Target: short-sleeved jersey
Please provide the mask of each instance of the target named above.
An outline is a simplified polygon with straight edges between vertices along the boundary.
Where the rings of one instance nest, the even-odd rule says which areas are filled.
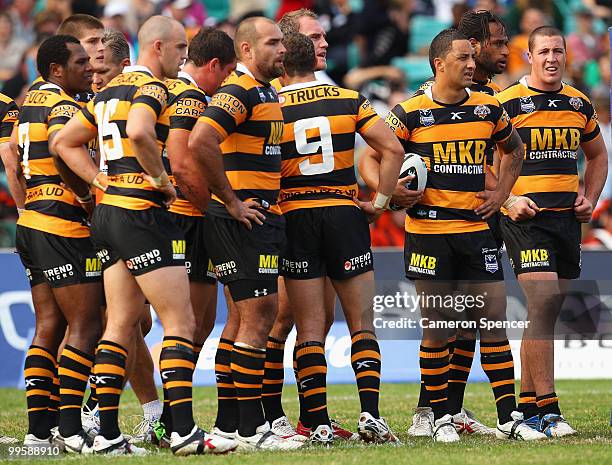
[[[355,133],[363,134],[380,119],[367,99],[355,91],[315,81],[283,87],[279,94],[285,125],[281,146],[282,158],[280,203],[283,214],[296,209],[344,205],[355,206],[353,199],[358,193],[354,164]]]
[[[277,92],[270,84],[256,80],[243,64],[239,64],[212,99],[200,120],[214,127],[225,138],[220,147],[223,154],[225,173],[234,191],[241,201],[256,200],[268,213],[266,222],[282,222],[278,198],[280,186],[281,152],[280,144],[283,132],[283,118]],[[230,217],[221,200],[213,194],[207,212],[216,216]]]
[[[18,118],[19,114],[19,109],[13,100],[9,97],[1,93],[0,94],[0,145],[9,141],[14,125]]]
[[[449,105],[434,101],[430,88],[397,105],[388,114],[386,121],[403,145],[405,151],[419,154],[424,160],[428,169],[427,183],[422,200],[408,211],[405,226],[407,232],[422,234],[446,234],[472,232],[488,229],[488,224],[473,212],[483,202],[475,197],[477,192],[484,190],[485,182],[485,155],[497,143],[502,142],[511,136],[512,128],[507,115],[497,99],[484,93],[466,90],[468,96],[461,102]]]
[[[493,96],[501,91],[500,87],[490,79],[486,80],[488,81],[483,82],[477,81],[473,81],[473,83],[470,87],[470,90],[474,92],[482,92],[487,94]],[[422,93],[433,85],[434,81],[434,77],[432,76],[421,85],[415,94],[415,96]],[[495,147],[493,146],[486,154],[486,164],[492,167],[494,163],[494,155]]]
[[[97,130],[100,155],[106,162],[108,169],[108,187],[101,197],[100,204],[111,205],[132,210],[143,210],[153,207],[163,206],[164,195],[143,178],[141,173],[146,172],[137,160],[135,151],[127,135],[126,129],[128,114],[132,108],[141,107],[151,112],[157,120],[155,128],[160,157],[168,132],[168,125],[164,124],[161,116],[166,108],[168,93],[166,86],[144,66],[130,66],[124,68],[123,72],[114,78],[77,115],[84,124]]]
[[[19,216],[18,225],[65,237],[81,238],[90,236],[86,221],[86,212],[77,201],[73,193],[61,185],[62,181],[50,152],[48,142],[50,135],[62,128],[79,110],[78,104],[57,85],[49,83],[41,83],[27,93],[19,115],[18,124],[18,147],[22,171],[26,182],[25,211]]]
[[[191,131],[197,122],[198,118],[202,115],[207,105],[206,95],[204,91],[199,88],[191,76],[181,71],[177,79],[164,81],[169,91],[169,97],[166,110],[162,115],[162,123],[168,125],[170,133],[173,131]],[[177,193],[177,199],[170,207],[169,211],[178,214],[190,216],[202,216],[202,212],[198,209],[186,199],[180,190],[173,175],[168,157],[165,148],[163,154],[164,167],[169,174]]]
[[[565,83],[558,92],[545,92],[529,87],[526,79],[522,78],[519,82],[512,85],[498,95],[525,146],[525,157],[520,175],[512,190],[512,194],[528,196],[542,209],[551,210],[571,210],[577,195],[579,182],[577,166],[578,150],[581,144],[595,139],[600,133],[596,113],[589,99],[581,92]]]

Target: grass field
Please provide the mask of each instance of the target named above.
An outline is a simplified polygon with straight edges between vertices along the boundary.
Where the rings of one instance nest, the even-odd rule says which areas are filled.
[[[381,411],[405,445],[399,447],[338,443],[331,449],[312,447],[289,453],[272,453],[232,454],[227,456],[175,458],[169,451],[152,450],[152,455],[145,457],[99,457],[61,456],[58,460],[72,464],[98,464],[110,460],[114,463],[161,465],[179,463],[189,463],[242,464],[256,465],[265,464],[360,464],[383,465],[414,464],[423,465],[436,464],[513,464],[612,464],[612,429],[609,425],[612,388],[610,381],[590,380],[586,381],[561,381],[556,385],[563,411],[570,422],[579,432],[579,436],[536,443],[521,443],[478,437],[465,437],[458,443],[447,445],[434,443],[428,438],[408,439],[406,432],[418,394],[418,386],[414,384],[385,384],[382,388]],[[26,430],[25,399],[23,391],[12,389],[0,389],[0,432],[23,439]],[[355,387],[351,385],[331,385],[329,389],[328,403],[331,415],[346,426],[355,427],[359,410]],[[481,419],[491,426],[495,425],[494,403],[488,383],[468,384],[465,405],[476,412]],[[194,394],[196,420],[205,428],[210,428],[216,411],[215,389],[211,388],[196,388]],[[131,390],[127,390],[122,400],[121,421],[124,432],[129,433],[138,420],[141,410]],[[294,386],[286,386],[284,408],[293,421],[298,413]],[[50,461],[27,459],[28,463]],[[8,456],[4,447],[0,458]]]

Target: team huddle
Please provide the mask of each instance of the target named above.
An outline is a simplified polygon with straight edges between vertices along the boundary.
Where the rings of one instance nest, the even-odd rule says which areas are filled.
[[[69,453],[146,454],[142,441],[169,448],[177,455],[225,453],[235,450],[292,450],[310,443],[329,445],[341,440],[401,444],[379,411],[381,356],[373,324],[374,272],[369,227],[390,205],[406,210],[405,270],[421,295],[486,295],[484,307],[461,316],[473,320],[505,321],[506,296],[500,255],[504,243],[528,303],[529,324],[521,345],[521,389],[517,406],[512,352],[504,329],[495,324],[479,331],[481,364],[491,384],[498,415],[496,428],[486,427],[462,403],[476,345],[477,333],[424,328],[420,349],[421,393],[408,436],[431,436],[435,442],[455,442],[461,434],[491,434],[500,439],[537,440],[576,433],[561,413],[554,388],[553,331],[568,280],[580,275],[580,223],[589,221],[607,175],[607,154],[592,105],[585,95],[562,81],[566,53],[563,35],[553,27],[538,27],[529,38],[531,73],[502,92],[490,79],[505,70],[508,38],[502,21],[488,11],[464,13],[458,28],[444,30],[432,41],[429,56],[434,77],[382,119],[363,95],[319,79],[326,66],[326,35],[315,14],[304,9],[285,14],[278,24],[260,16],[240,22],[233,40],[220,30],[202,29],[188,44],[183,26],[173,19],[153,15],[138,31],[139,59],[132,66],[126,39],[88,15],[72,15],[39,48],[37,62],[40,77],[30,86],[21,109],[2,95],[0,148],[12,194],[18,206],[17,249],[31,285],[37,328],[26,358],[24,371],[29,425],[23,445],[34,447],[57,445]],[[330,419],[327,405],[325,340],[333,321],[337,295],[351,336],[351,357],[361,410],[355,434]],[[223,284],[229,312],[214,359],[219,406],[213,429],[207,433],[193,421],[192,378],[199,354],[215,323],[217,282]],[[295,324],[297,335],[293,358],[301,410],[295,429],[282,408],[284,344]],[[128,380],[143,408],[143,421],[131,437],[121,433],[118,414],[120,397]],[[164,397],[159,401],[153,380],[153,361],[143,338],[151,327],[149,303],[160,320],[164,334],[159,362]],[[425,190],[408,190],[409,177],[398,178],[406,153],[418,154],[428,167]],[[357,133],[369,146],[357,162],[360,176],[375,194],[371,202],[359,201],[354,152]],[[458,318],[454,310],[421,306],[421,315],[434,322]],[[587,159],[583,193],[579,193],[577,163],[579,149]]]

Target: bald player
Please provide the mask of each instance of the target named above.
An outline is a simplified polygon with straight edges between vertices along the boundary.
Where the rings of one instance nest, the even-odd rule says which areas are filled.
[[[101,427],[93,447],[94,452],[118,454],[145,454],[146,450],[130,444],[121,433],[118,422],[118,406],[124,380],[129,343],[137,330],[145,296],[155,309],[164,329],[164,338],[160,359],[161,377],[169,396],[173,420],[171,448],[176,455],[228,452],[236,447],[235,441],[209,435],[195,425],[192,409],[193,342],[194,318],[189,298],[189,287],[184,258],[184,234],[174,223],[165,208],[176,199],[176,192],[163,166],[161,149],[166,137],[161,116],[167,106],[168,92],[162,78],[175,78],[186,57],[187,45],[184,27],[175,20],[160,16],[155,16],[146,21],[139,32],[140,56],[136,66],[126,68],[101,91],[70,123],[56,140],[58,153],[81,178],[105,190],[92,218],[93,239],[102,265],[107,305],[107,326],[97,348],[94,370],[98,387]],[[102,143],[100,149],[108,164],[108,177],[102,173],[82,146],[97,135]]]
[[[215,431],[236,439],[242,449],[293,449],[301,446],[301,442],[286,440],[272,433],[262,408],[262,389],[267,340],[278,308],[277,287],[279,253],[284,234],[284,220],[277,202],[280,188],[280,143],[283,127],[283,119],[278,97],[269,81],[283,74],[284,49],[281,31],[273,21],[262,17],[244,20],[236,30],[235,51],[239,62],[235,71],[215,95],[190,135],[189,148],[204,162],[207,181],[213,194],[205,215],[205,235],[217,277],[228,289],[238,314],[238,323],[228,321],[219,346],[224,357],[216,357],[217,369],[223,376],[227,402],[220,405]]]

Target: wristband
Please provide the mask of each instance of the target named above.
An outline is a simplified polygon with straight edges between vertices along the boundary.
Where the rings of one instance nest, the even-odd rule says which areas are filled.
[[[157,177],[151,177],[151,181],[150,181],[153,187],[157,189],[167,186],[170,182],[168,175],[165,171],[161,171],[163,172]]]
[[[391,195],[387,195],[377,192],[373,202],[373,206],[377,209],[388,209],[391,198]]]
[[[520,196],[516,196],[511,194],[508,198],[502,205],[503,209],[509,210],[513,206],[520,200]]]
[[[92,196],[90,192],[85,196],[83,197],[76,196],[77,201],[82,204],[84,204],[89,202],[92,200]]]

